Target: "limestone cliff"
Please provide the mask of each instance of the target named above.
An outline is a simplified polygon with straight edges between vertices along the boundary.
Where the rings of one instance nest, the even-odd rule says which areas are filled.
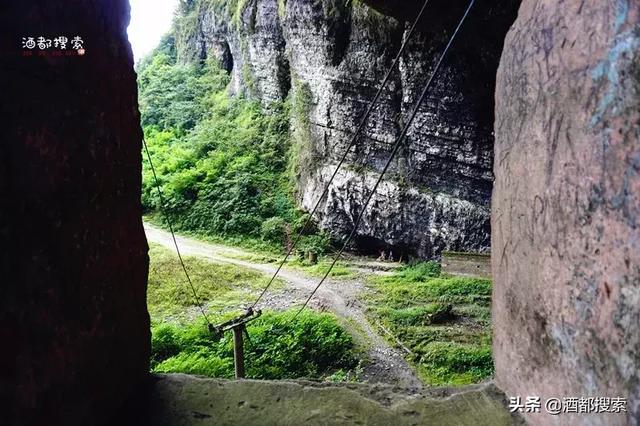
[[[199,1],[186,6],[175,27],[179,61],[188,62],[214,57],[232,74],[231,91],[260,99],[264,106],[290,95],[294,103],[292,125],[299,154],[296,181],[300,205],[309,210],[316,202],[399,48],[420,3],[372,1],[377,10],[358,1],[318,0],[269,0]],[[504,36],[513,19],[518,1],[504,0],[489,6],[477,5],[437,77],[397,157],[366,213],[355,244],[361,251],[374,252],[381,248],[392,248],[396,254],[407,252],[425,257],[436,256],[442,249],[486,251],[490,243],[489,203],[492,186],[493,96],[496,70]],[[392,146],[465,6],[459,2],[433,1],[394,73],[362,135],[330,189],[316,217],[321,226],[339,236],[350,231],[368,193],[388,157]]]

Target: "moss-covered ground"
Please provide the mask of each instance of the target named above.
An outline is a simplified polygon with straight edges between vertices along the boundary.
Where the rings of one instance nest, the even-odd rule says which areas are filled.
[[[368,313],[373,321],[387,328],[413,354],[409,356],[424,383],[438,385],[460,385],[483,381],[492,375],[490,307],[491,283],[488,279],[448,276],[441,276],[438,263],[428,262],[405,267],[389,276],[372,277],[370,281],[373,291],[369,298],[369,307]]]

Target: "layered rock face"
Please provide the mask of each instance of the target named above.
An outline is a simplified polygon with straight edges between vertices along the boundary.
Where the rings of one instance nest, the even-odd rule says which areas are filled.
[[[140,379],[148,374],[150,334],[145,297],[147,270],[147,248],[141,221],[141,136],[132,56],[126,33],[129,11],[128,1],[27,1],[2,3],[0,17],[0,50],[3,56],[0,71],[0,113],[3,120],[0,148],[0,333],[2,339],[0,383],[1,424],[68,425],[112,424],[110,418]],[[54,39],[66,35],[72,56],[53,56],[58,49],[53,43],[46,50],[22,48],[23,37]],[[84,39],[85,56],[78,56],[69,43],[75,35]],[[23,56],[23,51],[31,51],[33,56]]]
[[[495,178],[492,214],[494,356],[497,382],[510,396],[573,397],[628,397],[628,413],[616,414],[528,414],[532,424],[638,425],[640,421],[640,193],[640,4],[634,0],[565,2],[524,0],[516,22],[507,36],[497,78],[496,109]]]
[[[293,0],[250,0],[232,11],[212,2],[199,2],[188,16],[191,30],[178,32],[179,60],[190,61],[212,56],[233,73],[232,87],[235,92],[259,98],[266,107],[290,94],[294,103],[292,121],[300,154],[297,177],[299,201],[309,211],[321,194],[405,37],[409,25],[404,21],[413,19],[421,2],[405,2],[401,4],[375,4],[384,14],[360,2]],[[407,252],[425,257],[437,255],[442,249],[481,251],[489,248],[489,206],[492,183],[493,113],[493,93],[495,74],[504,36],[513,19],[517,1],[504,0],[488,8],[480,5],[473,12],[435,79],[427,100],[421,107],[407,138],[364,216],[357,243],[364,252],[391,247],[397,254]],[[320,207],[316,217],[322,227],[340,236],[350,232],[368,194],[390,154],[392,144],[398,136],[464,8],[462,2],[433,1],[411,40],[356,145]]]

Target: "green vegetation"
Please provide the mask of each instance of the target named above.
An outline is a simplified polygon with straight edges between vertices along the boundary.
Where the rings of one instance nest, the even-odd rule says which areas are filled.
[[[260,273],[235,266],[209,262],[205,259],[193,257],[184,257],[185,264],[199,299],[211,310],[215,312],[224,312],[242,305],[253,298],[255,293],[266,285],[267,279]],[[181,266],[175,253],[157,244],[150,244],[150,261],[147,294],[148,307],[152,320],[157,322],[169,320],[188,320],[200,314],[195,307],[194,296],[186,280]],[[282,283],[278,280],[271,289],[282,288]]]
[[[210,61],[201,65],[184,65],[176,62],[174,40],[167,36],[155,52],[139,64],[139,101],[144,134],[160,180],[168,212],[178,230],[230,241],[254,241],[282,250],[304,223],[305,214],[295,206],[291,172],[298,160],[291,148],[289,127],[290,101],[274,103],[266,111],[258,102],[228,95],[229,75],[216,64]],[[146,214],[165,220],[158,214],[159,200],[151,170],[144,156],[142,205]],[[303,242],[310,251],[325,252],[330,240],[316,229],[310,229]]]
[[[228,332],[221,341],[215,341],[200,316],[176,255],[163,247],[152,244],[150,252],[150,265],[148,291],[148,305],[152,320],[152,356],[151,367],[154,372],[179,372],[229,378],[233,376],[233,358],[231,337]],[[307,377],[337,380],[348,376],[357,363],[352,338],[339,326],[335,317],[329,314],[319,314],[306,311],[293,321],[294,310],[279,313],[267,312],[248,326],[251,341],[247,343],[245,350],[248,378],[278,379]],[[194,286],[212,321],[225,320],[237,312],[237,307],[254,298],[258,290],[266,284],[264,275],[235,266],[211,263],[199,258],[186,257],[185,261]],[[282,286],[278,281],[274,289]]]
[[[285,19],[286,15],[286,4],[287,0],[278,0],[278,14],[281,21]]]
[[[331,256],[319,258],[318,263],[312,263],[305,259],[299,257],[289,261],[287,264],[290,268],[303,270],[306,274],[318,277],[323,277],[333,261]],[[355,278],[357,274],[354,270],[349,267],[346,262],[338,261],[332,269],[329,276],[335,278],[346,279]]]
[[[491,376],[493,372],[491,353],[490,309],[491,282],[487,279],[440,276],[440,266],[434,262],[426,262],[403,268],[390,276],[372,278],[374,291],[369,304],[374,307],[369,312],[373,319],[387,327],[413,354],[412,358],[422,379],[427,383],[436,385],[451,384],[459,385],[481,381]]]
[[[292,88],[293,94],[292,120],[293,124],[293,129],[292,142],[289,154],[290,158],[295,158],[297,161],[290,163],[288,172],[291,178],[292,183],[304,176],[306,170],[307,174],[318,156],[310,142],[311,138],[311,124],[309,118],[312,105],[312,95],[311,90],[308,84],[294,78],[294,83]]]
[[[229,75],[214,62],[182,64],[177,61],[177,52],[189,56],[186,47],[195,35],[202,6],[226,11],[233,25],[238,25],[248,0],[181,0],[172,35],[165,37],[153,53],[138,64],[140,110],[145,139],[154,162],[167,210],[176,230],[201,238],[259,250],[265,261],[277,260],[309,217],[295,206],[294,184],[306,178],[318,156],[310,142],[313,99],[309,86],[294,78],[290,99],[264,107],[256,101],[228,94]],[[462,384],[480,381],[492,374],[489,300],[492,286],[488,280],[440,276],[439,264],[428,262],[403,268],[392,275],[372,279],[375,290],[371,298],[370,316],[390,329],[414,354],[413,359],[422,378],[431,384]],[[152,320],[152,369],[157,372],[186,372],[218,377],[231,377],[233,369],[230,335],[216,343],[201,320],[197,306],[175,254],[152,244],[148,291],[148,305]],[[292,322],[292,312],[267,312],[248,327],[252,342],[246,346],[247,377],[268,379],[305,377],[348,381],[356,364],[353,341],[331,315],[306,312]],[[261,274],[234,266],[215,264],[196,258],[185,258],[197,295],[213,321],[226,319],[253,298],[268,280]],[[313,226],[307,231],[289,265],[313,275],[324,275],[330,259],[323,255],[331,245],[328,236]],[[161,225],[165,219],[159,212],[159,198],[149,164],[144,155],[142,205],[147,218]],[[327,14],[337,19],[347,4],[339,0],[324,5]],[[346,278],[355,274],[344,263],[338,263],[331,276]],[[247,65],[241,70],[248,88],[254,87],[252,70]],[[278,0],[279,13],[283,16],[287,0]]]
[[[189,52],[189,47],[197,36],[198,20],[198,7],[197,0],[179,0],[178,11],[174,16],[173,25],[173,31],[175,51],[180,53],[182,58],[187,57],[191,59],[197,55],[197,52]]]
[[[250,338],[245,347],[246,377],[256,379],[319,378],[329,377],[333,380],[344,375],[344,371],[355,368],[357,364],[351,338],[338,324],[333,315],[304,312],[294,320],[295,310],[281,313],[267,312],[247,326]],[[180,372],[226,378],[233,378],[233,349],[231,333],[226,333],[220,342],[214,342],[203,321],[196,321],[186,326],[178,326],[169,324],[155,325],[152,330],[152,371],[157,372]]]
[[[317,263],[311,262],[305,255],[314,250],[314,246],[306,243],[304,239],[299,245],[297,253],[291,255],[285,264],[288,268],[302,270],[309,275],[319,277],[323,276],[333,261],[333,253],[318,257]],[[236,252],[230,251],[224,254],[226,257],[258,263],[281,263],[283,256],[281,253],[271,252],[267,250],[259,251],[257,245],[246,247],[250,249],[244,252]],[[330,272],[330,277],[346,279],[355,278],[358,272],[351,267],[347,261],[338,260]]]
[[[238,27],[241,22],[242,15],[250,1],[246,0],[180,0],[179,9],[179,13],[177,17],[178,22],[183,17],[195,13],[202,8],[206,9],[211,8],[217,12],[217,14],[227,16],[232,27]],[[174,22],[174,28],[176,25]]]

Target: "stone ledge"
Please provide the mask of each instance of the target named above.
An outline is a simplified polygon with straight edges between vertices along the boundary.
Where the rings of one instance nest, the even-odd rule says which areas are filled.
[[[153,375],[148,385],[145,423],[152,425],[330,425],[457,425],[504,425],[523,424],[520,418],[512,416],[506,408],[504,395],[491,383],[455,388],[433,388],[410,394],[398,388],[384,385],[319,383],[303,381],[260,381],[252,380],[232,381],[179,374]],[[136,411],[140,414],[139,405]]]
[[[462,252],[443,251],[441,260],[442,272],[446,274],[485,278],[491,279],[491,253]]]

